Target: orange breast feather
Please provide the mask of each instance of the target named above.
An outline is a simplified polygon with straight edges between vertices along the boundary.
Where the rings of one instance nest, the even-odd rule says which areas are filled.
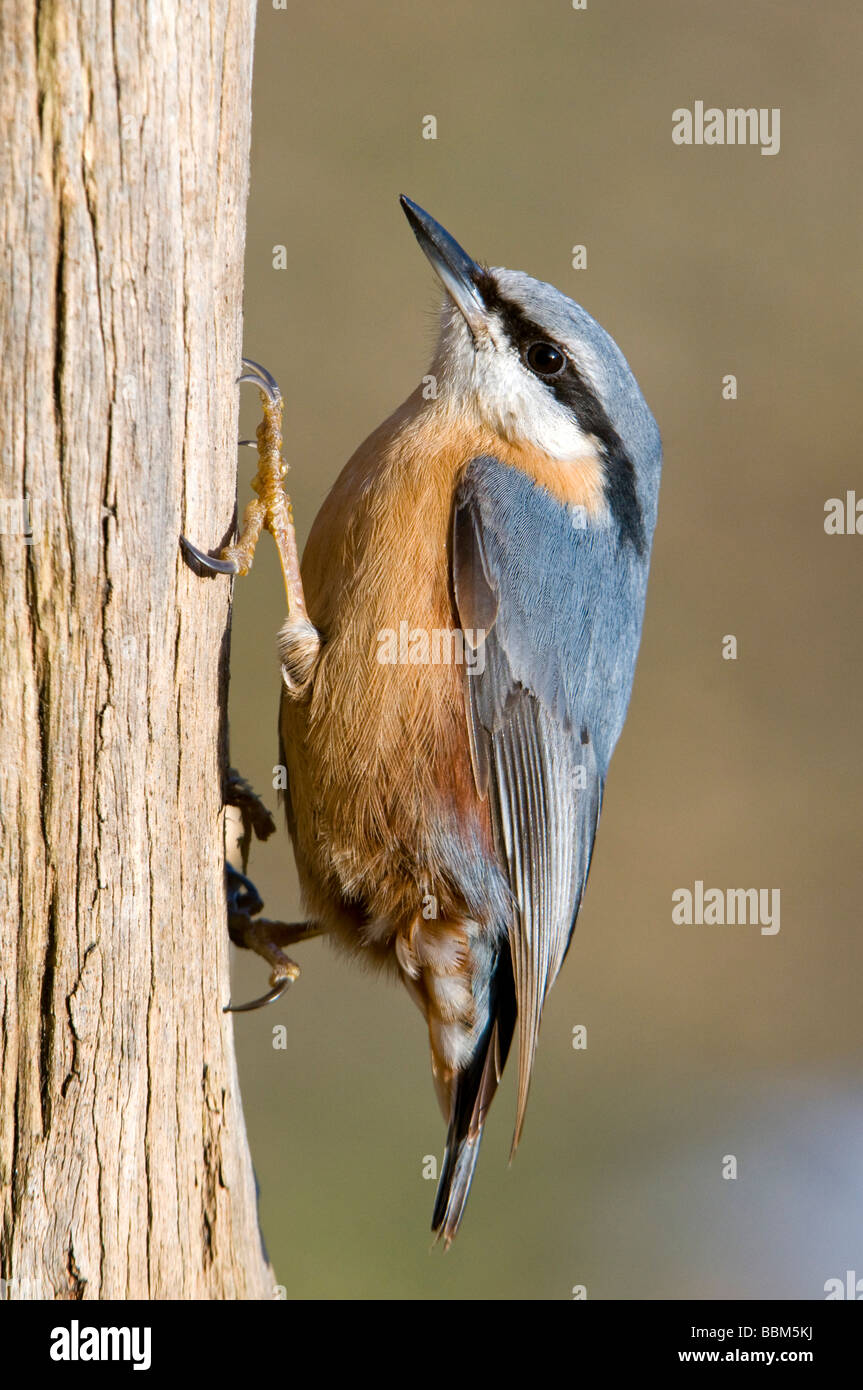
[[[580,503],[591,511],[602,504],[601,477],[589,459],[563,464],[502,439],[424,401],[419,390],[355,452],[318,513],[303,556],[302,573],[309,613],[325,640],[310,699],[297,704],[283,698],[281,728],[288,766],[298,862],[311,908],[326,917],[338,917],[340,901],[360,905],[363,915],[404,922],[414,918],[425,890],[436,894],[443,915],[458,915],[460,904],[447,902],[448,885],[437,880],[434,848],[439,818],[455,816],[492,847],[488,805],[477,796],[471,767],[460,666],[443,662],[381,662],[388,634],[407,631],[444,632],[455,627],[449,580],[448,545],[455,488],[470,459],[485,452],[521,468],[563,501]]]

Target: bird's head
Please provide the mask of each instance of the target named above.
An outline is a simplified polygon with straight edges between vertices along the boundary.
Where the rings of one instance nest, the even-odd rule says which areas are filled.
[[[433,369],[443,409],[454,410],[513,444],[529,447],[562,464],[598,458],[605,477],[605,488],[612,512],[622,508],[636,532],[639,516],[652,532],[661,457],[659,432],[627,362],[613,340],[585,310],[554,287],[518,271],[487,267],[473,260],[438,222],[411,200],[402,195],[401,205],[420,245],[447,292]]]

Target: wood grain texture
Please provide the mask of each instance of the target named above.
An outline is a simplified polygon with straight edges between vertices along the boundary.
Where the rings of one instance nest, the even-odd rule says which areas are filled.
[[[258,1298],[271,1296],[273,1277],[262,1250],[233,1050],[223,879],[222,807],[230,586],[197,578],[180,560],[178,534],[226,539],[234,508],[242,279],[249,155],[254,0],[122,0],[0,0],[2,281],[0,285],[0,555],[4,620],[0,640],[0,1274],[18,1294],[54,1298]],[[14,509],[27,496],[35,508],[32,544],[15,530]]]

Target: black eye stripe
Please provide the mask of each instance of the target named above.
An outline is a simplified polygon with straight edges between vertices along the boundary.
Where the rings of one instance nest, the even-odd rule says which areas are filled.
[[[557,375],[536,376],[564,407],[574,414],[582,429],[599,440],[604,458],[606,475],[605,493],[611,510],[618,523],[620,537],[632,543],[638,554],[646,550],[643,516],[637,493],[633,463],[595,391],[564,351],[566,366]],[[486,271],[476,283],[487,309],[499,315],[510,340],[522,356],[533,343],[550,341],[545,330],[526,315],[520,306],[502,295],[491,273]]]

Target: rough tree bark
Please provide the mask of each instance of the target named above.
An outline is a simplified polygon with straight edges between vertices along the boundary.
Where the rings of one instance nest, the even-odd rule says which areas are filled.
[[[224,891],[222,803],[229,585],[199,579],[182,563],[177,537],[226,538],[234,508],[242,274],[248,170],[254,0],[0,0],[2,251],[0,386],[0,547],[4,620],[0,637],[0,1175],[0,1273],[12,1295],[54,1298],[269,1298],[274,1280],[262,1250],[233,1050]]]

